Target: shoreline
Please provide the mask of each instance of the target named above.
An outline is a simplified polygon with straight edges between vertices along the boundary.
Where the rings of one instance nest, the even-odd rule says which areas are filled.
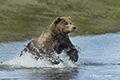
[[[120,9],[119,11],[120,5],[120,1],[116,0],[91,0],[70,0],[72,1],[65,0],[67,1],[63,3],[64,0],[62,0],[59,2],[55,0],[47,1],[49,0],[40,0],[42,1],[36,0],[16,0],[18,1],[13,0],[9,1],[10,0],[5,1],[1,0],[0,3],[0,42],[19,41],[24,41],[29,40],[36,37],[39,37],[44,29],[49,25],[50,25],[55,18],[65,16],[65,17],[70,16],[73,23],[73,25],[77,26],[77,31],[73,32],[75,33],[70,34],[70,36],[85,35],[94,35],[110,33],[115,33],[120,32]]]

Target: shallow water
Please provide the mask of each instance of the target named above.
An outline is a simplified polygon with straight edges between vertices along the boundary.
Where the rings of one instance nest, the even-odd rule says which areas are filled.
[[[82,36],[72,37],[70,38],[74,44],[75,44],[77,49],[80,51],[79,56],[80,57],[78,62],[76,63],[75,64],[69,61],[68,62],[68,57],[66,57],[63,55],[61,55],[62,59],[64,57],[66,58],[64,58],[66,62],[58,65],[52,65],[48,63],[45,61],[36,61],[31,58],[30,59],[30,55],[24,56],[23,58],[19,58],[20,51],[23,49],[24,45],[28,43],[30,41],[20,42],[14,42],[4,43],[0,43],[0,59],[4,62],[0,64],[0,80],[120,80],[120,33],[116,33],[118,34],[109,34],[90,36]]]

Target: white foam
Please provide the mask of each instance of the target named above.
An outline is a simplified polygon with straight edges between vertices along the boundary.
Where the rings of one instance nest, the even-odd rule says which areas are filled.
[[[35,60],[32,56],[32,54],[28,53],[25,54],[21,57],[18,56],[14,58],[11,60],[6,61],[1,64],[6,65],[8,65],[18,67],[25,67],[29,68],[34,67],[53,67],[57,68],[57,67],[61,68],[68,67],[76,67],[76,66],[73,62],[69,60],[69,56],[65,53],[64,54],[64,50],[59,56],[60,58],[61,59],[65,62],[61,62],[57,65],[54,65],[52,64],[46,59],[39,60]]]

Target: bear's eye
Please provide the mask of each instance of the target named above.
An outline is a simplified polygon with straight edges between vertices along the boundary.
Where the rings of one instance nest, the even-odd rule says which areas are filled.
[[[68,25],[68,23],[65,23],[65,25]]]
[[[72,25],[72,23],[69,24]]]

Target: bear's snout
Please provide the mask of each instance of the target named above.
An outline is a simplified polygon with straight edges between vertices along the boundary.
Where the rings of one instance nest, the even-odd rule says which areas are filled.
[[[71,28],[75,30],[77,28],[74,26]]]

